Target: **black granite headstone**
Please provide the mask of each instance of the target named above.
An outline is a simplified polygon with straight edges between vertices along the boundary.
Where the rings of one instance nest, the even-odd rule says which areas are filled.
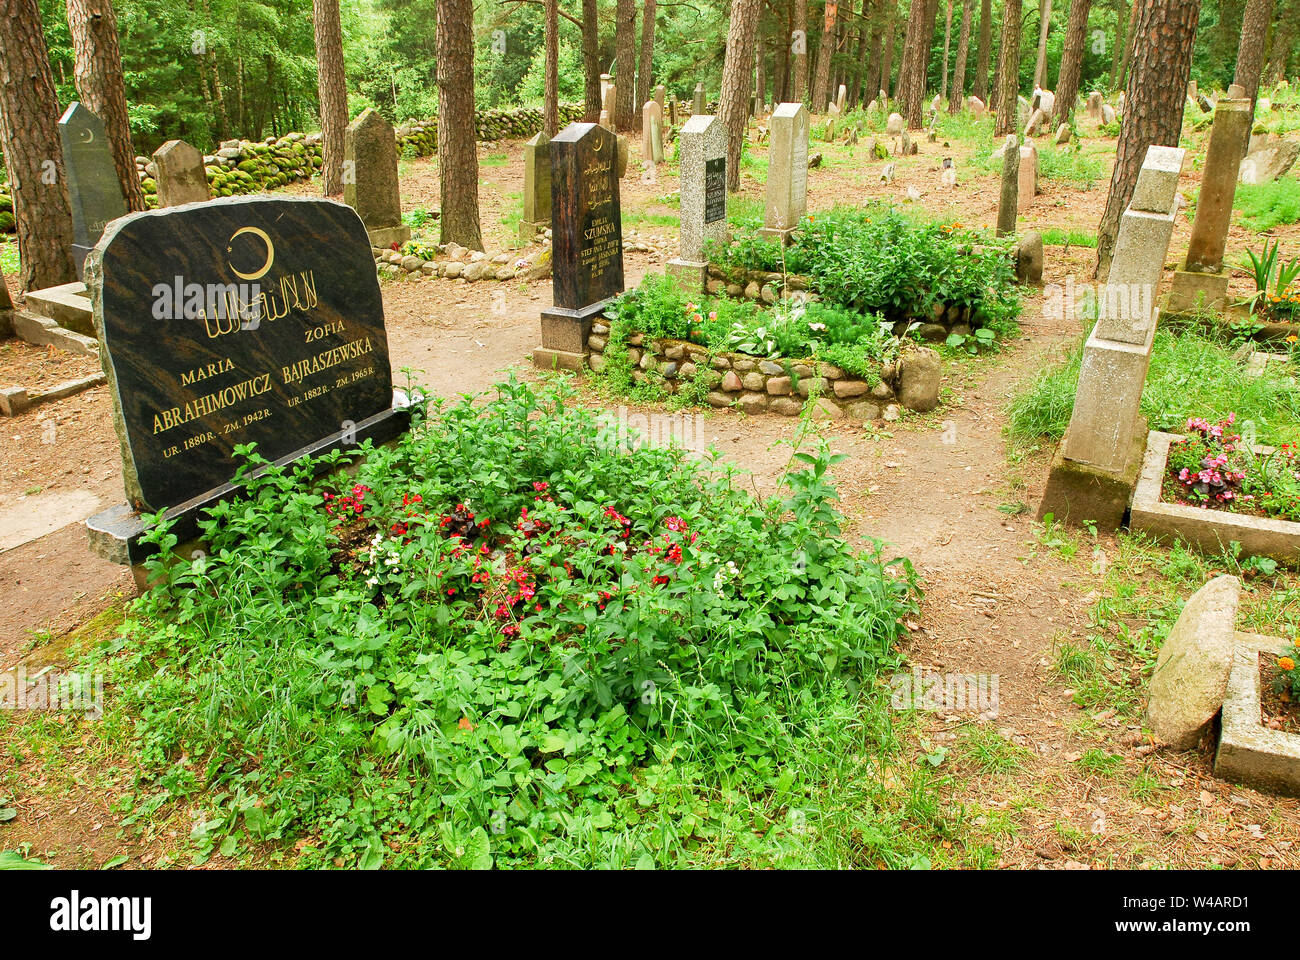
[[[72,102],[58,122],[73,223],[73,258],[78,278],[82,278],[84,259],[101,235],[107,223],[126,214],[127,210],[104,125],[98,116],[78,102]]]
[[[600,313],[606,301],[624,290],[618,168],[618,142],[614,133],[596,124],[572,123],[550,141],[552,203],[551,208],[554,307],[542,312],[542,350],[534,353],[535,361],[543,365],[558,361],[562,366],[574,366],[586,351],[586,341],[592,318]]]
[[[707,224],[726,219],[726,157],[705,160],[705,196],[704,223]]]
[[[193,511],[230,493],[236,465],[235,446],[253,443],[265,459],[281,462],[357,443],[368,436],[387,440],[406,426],[405,412],[395,410],[380,290],[365,227],[351,207],[326,199],[242,197],[195,203],[127,216],[112,223],[87,260],[86,274],[121,444],[128,506],[115,512],[112,522],[91,520],[92,533],[102,527],[122,541],[122,522],[139,511]]]

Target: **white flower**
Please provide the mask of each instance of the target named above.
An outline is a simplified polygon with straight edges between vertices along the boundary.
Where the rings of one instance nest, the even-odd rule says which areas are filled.
[[[819,322],[810,322],[809,328],[814,331],[822,331],[826,329],[826,324]]]

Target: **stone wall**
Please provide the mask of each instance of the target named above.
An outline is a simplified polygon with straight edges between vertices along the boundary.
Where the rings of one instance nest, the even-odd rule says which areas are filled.
[[[765,412],[798,417],[810,401],[816,405],[814,414],[825,419],[898,420],[902,408],[925,411],[938,405],[941,370],[938,354],[929,348],[907,348],[900,360],[884,363],[875,382],[856,378],[832,364],[810,360],[770,360],[732,351],[710,355],[708,349],[693,342],[670,339],[647,341],[639,333],[628,339],[629,356],[634,365],[633,380],[643,382],[654,370],[664,377],[664,388],[671,393],[702,374],[710,388],[707,398],[709,405],[720,408],[735,405],[750,415]],[[607,323],[595,322],[589,340],[589,367],[598,374],[605,369],[605,352],[609,331]]]
[[[742,298],[771,305],[789,296],[788,291],[806,291],[806,299],[811,302],[820,298],[813,290],[811,278],[787,274],[782,287],[782,275],[778,272],[753,270],[709,264],[706,293],[716,296],[725,294],[734,298]],[[918,314],[911,313],[896,320],[892,331],[895,336],[903,336],[913,322],[920,322],[917,333],[923,341],[943,343],[952,332],[968,336],[974,329],[983,325],[970,306],[935,304],[928,313]]]
[[[203,157],[208,181],[213,197],[264,192],[290,183],[308,180],[323,165],[321,135],[292,132],[280,137],[271,136],[262,141],[233,140],[223,141],[216,153]],[[541,108],[478,111],[475,115],[477,139],[484,141],[533,136],[542,126]],[[437,152],[437,120],[430,120],[396,128],[398,156],[427,156]],[[155,207],[157,189],[154,164],[150,157],[136,156],[136,165],[148,207]],[[0,182],[0,232],[14,231],[13,201],[8,185]],[[584,111],[583,104],[560,104],[560,122],[562,126],[580,119]]]

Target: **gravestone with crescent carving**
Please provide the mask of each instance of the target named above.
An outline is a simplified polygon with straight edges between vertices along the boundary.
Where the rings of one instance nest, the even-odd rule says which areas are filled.
[[[231,482],[238,465],[236,447],[251,444],[268,460],[285,462],[374,438],[378,442],[394,437],[408,423],[405,410],[395,410],[381,296],[366,230],[354,210],[342,203],[317,198],[236,197],[133,214],[112,223],[87,260],[86,274],[121,446],[128,504],[90,519],[92,547],[120,562],[138,561],[142,515],[165,509],[189,523],[201,508],[235,492]]]
[[[78,278],[82,277],[84,259],[101,235],[107,223],[126,214],[127,209],[103,123],[93,112],[75,100],[69,106],[58,123],[73,224],[72,254]]]

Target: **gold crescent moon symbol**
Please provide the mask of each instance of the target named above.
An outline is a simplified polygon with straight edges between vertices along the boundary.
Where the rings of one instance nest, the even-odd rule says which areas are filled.
[[[251,273],[243,273],[229,264],[235,275],[241,279],[251,281],[260,279],[268,272],[274,262],[274,246],[268,234],[259,228],[249,226],[245,226],[236,231],[230,238],[231,243],[242,234],[251,234],[256,236],[266,244],[266,261],[258,271]],[[227,247],[229,253],[231,248]]]
[[[92,130],[88,129],[83,129],[77,133],[78,138],[81,143],[88,144],[94,140],[94,134]]]
[[[600,152],[603,148],[603,141],[601,137],[596,137],[593,142],[592,148],[593,152]]]

